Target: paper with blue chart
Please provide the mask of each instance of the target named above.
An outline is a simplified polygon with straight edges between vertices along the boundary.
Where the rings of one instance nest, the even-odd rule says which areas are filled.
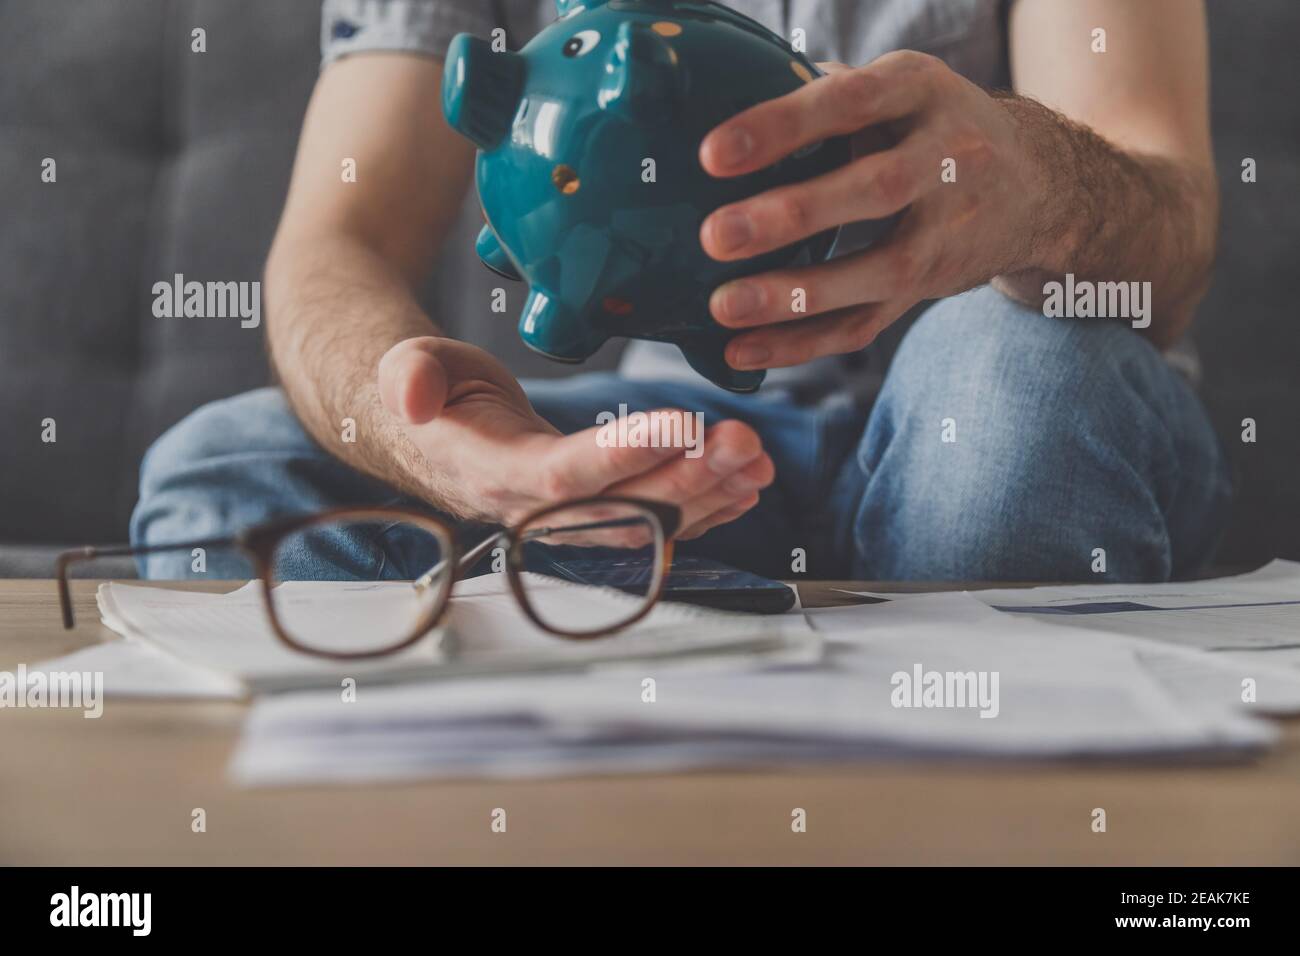
[[[1300,648],[1300,562],[1277,560],[1252,573],[1210,580],[1151,585],[1082,585],[971,592],[976,599],[997,609],[1094,630],[1152,639],[1219,652],[1254,652]]]

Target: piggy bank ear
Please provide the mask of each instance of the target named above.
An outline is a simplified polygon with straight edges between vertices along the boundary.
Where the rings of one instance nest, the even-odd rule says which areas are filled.
[[[558,15],[563,18],[580,9],[589,9],[603,5],[609,0],[556,0],[556,4]]]
[[[600,104],[605,108],[619,105],[634,111],[660,109],[670,104],[681,89],[684,78],[676,53],[666,39],[645,23],[625,21],[620,26],[608,57],[600,91]]]
[[[460,34],[453,39],[446,57],[443,80],[443,112],[449,125],[485,150],[490,150],[500,143],[510,128],[522,93],[526,69],[523,57],[509,51],[495,52],[488,42],[468,34]]]

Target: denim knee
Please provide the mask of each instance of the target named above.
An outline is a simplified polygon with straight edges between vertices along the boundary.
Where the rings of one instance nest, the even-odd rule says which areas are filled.
[[[1105,320],[1058,320],[1017,305],[987,286],[934,305],[908,333],[892,365],[854,464],[860,494],[852,526],[855,572],[865,577],[909,579],[1163,580],[1207,559],[1228,498],[1226,470],[1214,433],[1196,397],[1156,349],[1125,325]]]
[[[196,538],[226,537],[274,515],[306,511],[329,505],[353,484],[357,495],[368,480],[327,455],[302,430],[280,389],[266,388],[204,405],[163,434],[147,452],[141,465],[139,498],[131,520],[131,540],[135,546],[158,546]],[[171,579],[201,576],[213,579],[250,577],[253,571],[237,551],[207,552],[200,560],[188,552],[165,552],[138,559],[139,569],[143,577]]]
[[[242,455],[297,450],[309,453],[320,452],[300,426],[281,390],[276,388],[262,388],[201,406],[165,432],[148,449],[141,463],[140,488],[142,497],[162,487],[178,473],[197,464]]]

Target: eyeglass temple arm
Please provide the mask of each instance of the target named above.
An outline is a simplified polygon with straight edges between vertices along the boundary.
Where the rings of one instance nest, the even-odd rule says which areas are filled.
[[[63,552],[57,555],[55,565],[64,629],[73,629],[75,623],[69,583],[68,570],[71,564],[103,557],[130,557],[180,550],[191,550],[195,548],[211,548],[232,546],[238,542],[235,538],[201,539],[173,544],[140,546],[86,547]]]
[[[519,535],[520,542],[526,542],[558,533],[608,529],[628,526],[645,522],[643,517],[630,517],[555,527],[545,527],[532,529]],[[457,562],[458,573],[473,565],[492,545],[506,537],[507,533],[504,529],[494,533],[464,554]],[[417,588],[427,588],[444,568],[450,559],[443,559],[413,582]]]
[[[568,533],[595,530],[604,530],[646,523],[644,517],[627,517],[629,518],[612,519],[555,527],[544,527],[533,529],[520,535],[520,541],[527,541],[560,533]]]
[[[494,544],[501,540],[506,534],[505,530],[500,530],[489,536],[460,557],[456,564],[458,574],[471,566]],[[448,557],[439,562],[414,581],[414,586],[419,589],[429,587],[447,565],[452,558]]]

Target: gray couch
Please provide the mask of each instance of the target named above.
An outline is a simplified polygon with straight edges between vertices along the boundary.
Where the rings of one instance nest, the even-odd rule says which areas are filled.
[[[0,0],[0,408],[0,577],[49,574],[51,551],[65,544],[123,540],[135,497],[139,459],[150,442],[197,405],[268,382],[261,329],[241,329],[238,319],[157,318],[153,313],[153,284],[179,273],[196,280],[258,280],[287,184],[299,123],[318,68],[319,2],[311,0]],[[1214,121],[1224,198],[1222,249],[1216,283],[1194,330],[1205,365],[1204,394],[1241,477],[1236,515],[1219,557],[1221,565],[1253,565],[1276,555],[1300,558],[1300,273],[1300,155],[1300,59],[1294,56],[1300,9],[1295,0],[1254,0],[1248,6],[1213,0]],[[423,299],[455,333],[491,348],[521,374],[554,375],[566,371],[529,354],[518,341],[512,319],[488,311],[491,277],[482,270],[482,309],[440,301],[436,274]],[[470,201],[450,242],[469,243],[476,232],[477,209]],[[1241,183],[1242,157],[1258,161],[1259,182]],[[1258,443],[1240,443],[1241,419],[1258,422]],[[191,53],[191,29],[207,31],[207,53]],[[56,160],[56,183],[41,181],[46,157]],[[42,441],[45,419],[55,420],[55,442]],[[608,368],[617,356],[612,347],[594,364]]]

